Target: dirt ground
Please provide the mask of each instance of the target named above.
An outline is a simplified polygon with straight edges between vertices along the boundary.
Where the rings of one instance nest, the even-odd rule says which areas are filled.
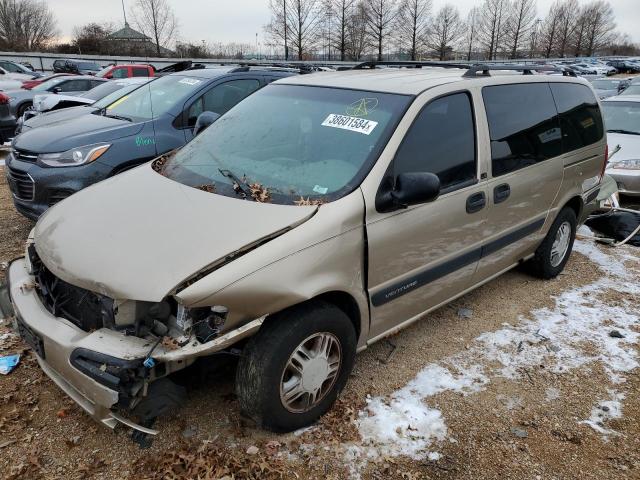
[[[605,274],[597,262],[598,253],[584,248],[587,255],[574,252],[565,272],[553,281],[538,281],[520,271],[512,271],[361,353],[349,382],[336,406],[314,428],[284,436],[259,431],[241,420],[233,392],[233,364],[217,373],[195,368],[189,378],[189,401],[184,409],[158,423],[160,433],[150,449],[142,450],[130,440],[130,432],[122,427],[112,432],[96,424],[41,372],[31,352],[14,336],[4,336],[10,329],[0,325],[0,354],[22,352],[21,364],[10,374],[0,378],[0,477],[7,479],[169,479],[186,478],[217,479],[271,478],[300,479],[640,479],[640,369],[633,363],[638,351],[636,340],[640,325],[632,322],[622,333],[626,338],[625,350],[617,351],[619,339],[607,335],[615,319],[606,318],[593,328],[606,330],[592,345],[588,335],[575,344],[557,332],[558,340],[542,350],[530,339],[499,351],[513,358],[531,353],[532,361],[518,363],[516,375],[496,374],[511,358],[489,357],[480,347],[483,334],[510,328],[519,333],[541,311],[556,309],[560,294],[584,287],[581,296],[593,295],[593,305],[602,305],[603,316],[614,310],[636,319],[640,312],[640,297],[607,286],[590,291]],[[378,397],[385,406],[429,365],[478,363],[489,380],[476,389],[445,389],[425,396],[422,404],[439,411],[446,424],[446,434],[427,440],[424,455],[409,457],[393,452],[394,440],[384,448],[362,439],[362,424],[374,414],[367,403]],[[22,254],[23,242],[33,225],[15,212],[0,166],[0,263]],[[614,390],[623,396],[621,413],[592,426],[581,422],[593,416],[594,406],[609,411],[602,403]],[[620,261],[631,271],[631,282],[639,283],[640,253],[628,247]],[[408,445],[426,435],[409,427],[389,432]],[[628,362],[613,383],[611,362],[601,344]],[[585,363],[571,363],[578,348]]]

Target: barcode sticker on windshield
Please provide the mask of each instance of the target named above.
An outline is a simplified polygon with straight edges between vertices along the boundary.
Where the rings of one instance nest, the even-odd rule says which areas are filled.
[[[337,128],[356,132],[368,135],[375,129],[378,124],[378,122],[356,117],[336,114],[331,114],[323,121],[322,126]]]
[[[189,78],[183,78],[183,79],[178,82],[178,83],[185,84],[192,86],[199,84],[201,81],[197,79]]]

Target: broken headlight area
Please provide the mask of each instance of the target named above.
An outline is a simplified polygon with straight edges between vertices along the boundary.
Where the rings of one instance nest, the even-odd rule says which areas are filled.
[[[153,341],[154,340],[161,341],[164,348],[175,349],[194,342],[205,343],[217,337],[223,328],[227,315],[227,308],[220,306],[190,309],[178,304],[172,297],[157,303],[137,301],[116,301],[114,311],[114,329],[123,331],[127,334]]]

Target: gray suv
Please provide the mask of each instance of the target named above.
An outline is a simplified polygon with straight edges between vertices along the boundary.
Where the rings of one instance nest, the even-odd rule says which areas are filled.
[[[287,72],[243,69],[238,68],[196,70],[165,76],[143,86],[108,106],[95,110],[89,115],[83,115],[29,129],[29,121],[25,122],[22,133],[13,141],[12,151],[7,160],[7,176],[17,210],[25,216],[35,220],[50,207],[79,190],[180,147],[193,138],[193,129],[200,114],[207,111],[223,114],[248,95],[274,80],[292,75]]]

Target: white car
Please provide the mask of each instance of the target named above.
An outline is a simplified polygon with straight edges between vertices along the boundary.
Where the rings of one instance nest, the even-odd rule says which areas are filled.
[[[147,77],[133,77],[124,79],[106,82],[90,90],[78,95],[43,94],[35,96],[33,102],[33,111],[40,113],[72,106],[90,105],[121,89],[133,90],[139,86],[149,82],[153,78]]]
[[[601,104],[606,126],[609,150],[611,157],[606,172],[617,182],[619,192],[632,196],[640,196],[640,95],[622,95],[609,98]]]
[[[33,79],[35,75],[31,75],[24,73],[18,73],[10,72],[1,67],[0,68],[0,80],[16,80],[20,82]]]
[[[0,82],[0,91],[9,91],[13,90],[20,89],[22,85],[22,82],[18,80],[14,80],[6,79],[8,80],[1,79]]]

